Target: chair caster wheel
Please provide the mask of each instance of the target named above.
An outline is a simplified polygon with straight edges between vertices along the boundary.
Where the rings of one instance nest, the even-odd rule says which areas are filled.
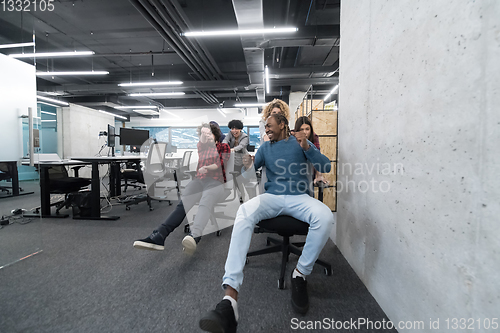
[[[168,203],[170,207],[172,204],[172,202],[170,201]]]
[[[131,209],[129,206],[125,206],[127,207],[125,208],[127,211]]]
[[[282,290],[285,289],[285,283],[284,279],[282,282],[282,280],[278,280],[278,288]]]
[[[325,275],[330,276],[332,275],[332,270],[327,268],[324,268],[324,271]]]
[[[268,239],[266,239],[266,246],[270,246],[271,244],[270,240]]]
[[[155,209],[151,207],[150,209],[149,207],[149,211],[153,211]]]
[[[219,230],[216,232],[216,236],[221,236],[221,230]]]
[[[184,233],[188,234],[189,232],[190,234],[190,227],[187,223],[184,227]]]

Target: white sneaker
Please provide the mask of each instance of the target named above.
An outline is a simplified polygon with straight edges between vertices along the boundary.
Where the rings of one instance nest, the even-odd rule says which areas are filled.
[[[182,241],[183,251],[188,254],[192,255],[196,250],[197,244],[195,240],[191,235],[186,235]]]

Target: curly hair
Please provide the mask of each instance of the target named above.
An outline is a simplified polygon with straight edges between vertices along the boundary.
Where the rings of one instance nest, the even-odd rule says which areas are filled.
[[[237,119],[234,119],[230,121],[227,126],[229,129],[236,128],[242,130],[244,126],[242,122],[243,121],[241,121]]]
[[[274,99],[274,100],[268,103],[264,109],[262,113],[262,119],[265,121],[271,115],[271,111],[275,108],[279,108],[281,111],[280,113],[284,115],[284,117],[288,120],[290,117],[290,112],[288,104],[283,101],[278,99]]]
[[[302,116],[298,118],[295,123],[295,132],[299,132],[302,125],[305,124],[310,126],[310,133],[308,138],[307,139],[312,142],[314,142],[314,132],[313,127],[311,122],[307,116]]]
[[[216,142],[220,142],[221,134],[222,134],[220,129],[218,125],[211,123],[210,124],[206,123],[202,123],[201,125],[197,127],[197,134],[200,138],[202,128],[209,128],[214,136],[214,141]]]

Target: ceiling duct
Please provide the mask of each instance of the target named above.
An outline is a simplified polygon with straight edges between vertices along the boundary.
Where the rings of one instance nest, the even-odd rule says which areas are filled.
[[[262,36],[241,35],[241,40],[247,68],[247,72],[249,76],[250,85],[249,89],[255,89],[257,94],[257,101],[260,103],[265,103],[265,98],[263,81],[264,67],[264,50],[255,46],[265,42]],[[264,29],[263,12],[263,5],[262,0],[233,0],[233,6],[238,25],[238,29]]]
[[[161,3],[157,0],[130,0],[131,4],[136,8],[151,25],[174,50],[195,74],[198,79],[203,80],[220,80],[222,74],[217,66],[206,50],[196,42],[192,42],[186,38],[180,35],[183,29],[190,29],[183,14],[179,12],[180,8],[179,4],[174,0],[165,0]],[[208,104],[215,104],[220,103],[213,94],[205,92],[201,94],[197,92]]]

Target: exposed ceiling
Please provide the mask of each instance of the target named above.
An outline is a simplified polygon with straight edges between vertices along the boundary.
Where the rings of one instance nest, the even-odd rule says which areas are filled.
[[[101,70],[110,71],[108,76],[60,76],[37,78],[37,88],[41,95],[56,96],[66,101],[127,116],[143,116],[130,110],[116,110],[113,106],[150,104],[171,108],[213,108],[224,102],[226,107],[231,107],[237,101],[251,103],[268,101],[279,97],[287,101],[290,91],[304,91],[312,84],[316,93],[326,95],[338,81],[339,52],[340,32],[340,0],[86,0],[55,0],[53,11],[0,11],[0,44],[31,42],[33,31],[36,37],[36,52],[73,51],[95,51],[93,56],[64,58],[37,58],[36,64],[37,71],[78,71]],[[285,27],[297,27],[298,31],[291,34],[270,34],[254,36],[207,37],[187,37],[180,34],[187,31]],[[120,87],[118,83],[183,80],[183,85],[172,87]],[[129,93],[172,92],[183,91],[186,95],[165,97],[130,97]],[[270,93],[266,95],[263,77],[265,65],[269,67],[270,79]],[[22,53],[22,48],[0,50],[3,54]],[[32,52],[33,48],[27,47],[24,52]],[[22,59],[33,64],[34,59]]]

